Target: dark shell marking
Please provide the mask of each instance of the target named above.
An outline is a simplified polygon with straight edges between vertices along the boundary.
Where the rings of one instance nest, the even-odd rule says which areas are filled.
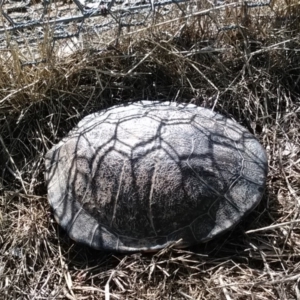
[[[94,248],[125,252],[158,250],[181,239],[178,246],[183,247],[206,241],[227,230],[235,225],[258,204],[264,192],[267,172],[267,157],[263,148],[253,135],[237,123],[207,109],[195,106],[168,102],[157,102],[143,101],[127,105],[118,106],[87,116],[60,142],[46,154],[46,179],[48,186],[48,197],[56,219],[75,241],[82,242]]]

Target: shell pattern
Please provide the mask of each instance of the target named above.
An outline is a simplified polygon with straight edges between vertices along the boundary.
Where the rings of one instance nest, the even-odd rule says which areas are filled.
[[[258,204],[264,192],[268,167],[266,152],[255,137],[239,124],[210,110],[190,104],[180,104],[173,102],[161,102],[141,101],[125,105],[116,106],[87,116],[62,140],[47,153],[45,158],[46,168],[45,176],[48,188],[48,198],[54,212],[55,218],[74,240],[98,249],[123,252],[155,251],[176,242],[178,247],[184,247],[206,241],[231,228],[235,225]]]

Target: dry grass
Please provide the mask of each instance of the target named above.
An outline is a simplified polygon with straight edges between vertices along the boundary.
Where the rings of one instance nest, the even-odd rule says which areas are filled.
[[[45,63],[22,66],[19,58],[27,55],[11,43],[6,50],[0,52],[0,285],[0,299],[195,299],[300,299],[300,231],[299,227],[300,185],[300,30],[299,3],[295,0],[281,2],[274,0],[271,7],[248,9],[227,7],[225,11],[212,11],[209,15],[186,16],[175,8],[170,22],[161,14],[156,15],[154,26],[144,29],[132,29],[117,36],[116,32],[108,32],[101,41],[101,52],[86,46],[65,57],[58,56],[58,49],[52,50],[48,39],[39,44],[40,57],[48,58]],[[139,99],[166,99],[189,102],[210,107],[240,122],[258,137],[267,150],[269,161],[268,188],[259,207],[234,230],[215,240],[187,250],[166,249],[155,254],[118,255],[96,251],[73,243],[53,220],[47,200],[43,174],[43,157],[46,151],[63,136],[85,115],[116,103]],[[240,24],[235,30],[216,31],[219,27],[230,24]],[[199,11],[210,8],[209,3],[202,2]],[[189,13],[187,4],[181,8]],[[91,40],[95,46],[95,38],[86,36]]]

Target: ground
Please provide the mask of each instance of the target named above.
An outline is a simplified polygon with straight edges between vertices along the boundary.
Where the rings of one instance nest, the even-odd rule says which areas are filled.
[[[210,2],[192,2],[175,5],[167,16],[162,8],[152,15],[147,25],[110,29],[97,35],[88,32],[78,37],[78,45],[71,39],[58,40],[53,47],[51,33],[33,45],[15,43],[11,32],[6,35],[0,53],[0,299],[115,299],[300,299],[299,281],[300,253],[299,207],[300,203],[300,145],[299,140],[300,110],[299,68],[300,56],[299,34],[300,30],[299,3],[293,0],[284,2],[277,0],[266,6],[247,9],[243,5],[235,7],[229,2],[224,9],[215,9]],[[185,250],[165,249],[157,253],[124,255],[93,250],[73,242],[55,221],[48,203],[44,175],[44,154],[57,142],[85,115],[111,105],[140,99],[167,100],[193,103],[213,109],[237,121],[250,130],[260,141],[267,151],[269,166],[267,189],[259,206],[233,230],[214,240]]]

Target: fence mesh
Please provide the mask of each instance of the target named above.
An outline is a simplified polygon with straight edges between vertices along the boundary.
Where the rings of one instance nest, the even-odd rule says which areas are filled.
[[[0,51],[13,47],[18,47],[18,50],[23,49],[23,57],[20,58],[23,64],[41,61],[37,49],[41,46],[41,42],[46,41],[51,44],[53,48],[58,45],[66,53],[85,47],[96,48],[103,43],[103,34],[109,31],[109,36],[117,42],[118,38],[123,34],[132,34],[140,30],[146,30],[152,26],[158,26],[181,19],[188,21],[190,18],[208,16],[212,19],[213,25],[208,29],[217,33],[221,30],[232,30],[241,25],[236,23],[236,17],[231,19],[229,9],[240,9],[244,10],[270,8],[270,1],[264,2],[259,1],[255,2],[238,1],[208,0],[195,1],[189,0],[116,0],[64,0],[60,1],[38,0],[1,0],[0,5],[1,16],[0,25]],[[265,11],[266,16],[271,12]],[[261,18],[265,13],[260,13]]]

